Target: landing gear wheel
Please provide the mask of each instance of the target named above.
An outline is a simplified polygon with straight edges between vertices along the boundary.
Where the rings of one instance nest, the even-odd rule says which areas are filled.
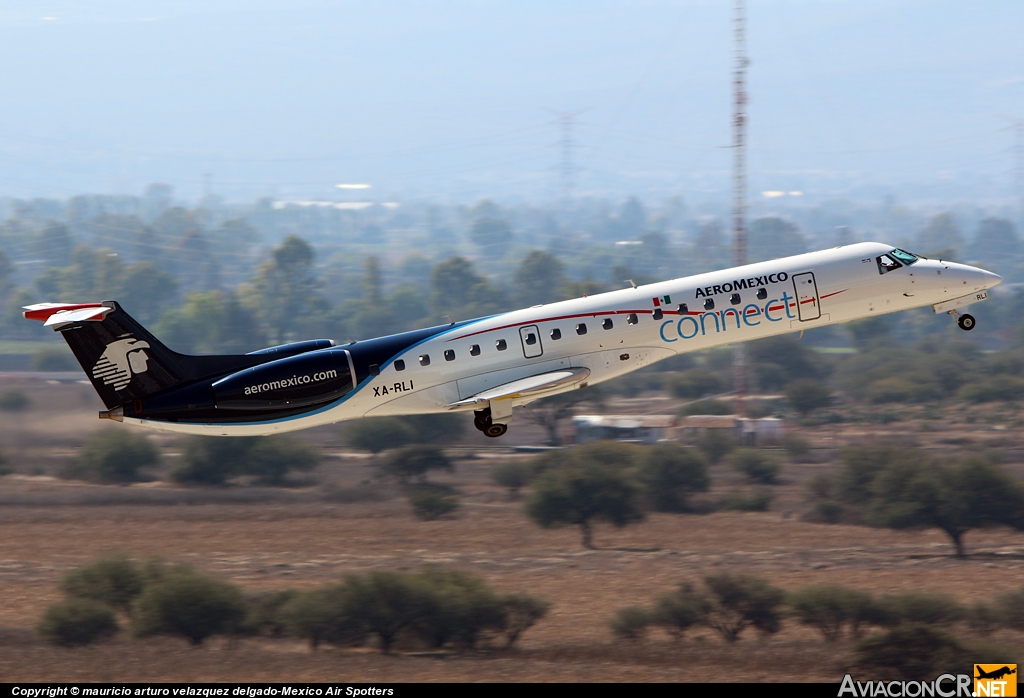
[[[486,433],[487,429],[492,425],[490,408],[474,412],[474,426],[480,431]]]
[[[969,331],[975,328],[976,322],[975,318],[969,314],[964,314],[959,317],[957,321],[959,326],[962,330]]]
[[[495,424],[491,423],[483,432],[488,438],[496,438],[505,434],[507,430],[507,425],[503,424]]]

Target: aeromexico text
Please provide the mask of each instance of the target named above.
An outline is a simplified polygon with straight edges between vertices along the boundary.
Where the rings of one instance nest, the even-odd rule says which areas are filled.
[[[311,375],[305,375],[301,376],[295,375],[293,377],[280,380],[271,381],[251,386],[247,386],[244,391],[245,395],[257,394],[263,392],[280,389],[281,388],[290,387],[337,378],[338,375],[337,370],[332,370],[315,373]]]
[[[694,297],[698,298],[725,293],[729,293],[736,290],[761,287],[770,284],[785,282],[789,278],[786,272],[774,273],[764,276],[759,276],[736,280],[719,285],[714,285],[697,289]]]

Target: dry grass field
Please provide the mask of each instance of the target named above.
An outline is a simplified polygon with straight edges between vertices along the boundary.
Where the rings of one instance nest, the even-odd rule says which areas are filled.
[[[60,480],[52,476],[95,424],[85,385],[30,386],[35,409],[7,421],[1,438],[18,473],[0,478],[0,681],[708,681],[839,681],[850,661],[851,646],[845,641],[829,647],[817,634],[788,622],[780,634],[763,640],[752,632],[730,647],[708,631],[693,632],[681,642],[656,634],[637,643],[614,639],[607,622],[620,607],[643,604],[682,581],[721,571],[758,574],[787,589],[829,581],[880,593],[909,589],[949,593],[964,602],[980,602],[1024,581],[1024,533],[1000,529],[968,533],[969,560],[954,559],[949,541],[939,531],[903,532],[804,522],[805,480],[834,457],[834,449],[845,443],[889,443],[898,438],[957,455],[985,447],[1000,447],[1008,467],[1022,474],[1013,414],[1000,414],[971,425],[951,413],[947,419],[910,419],[895,424],[824,426],[805,430],[819,463],[786,464],[771,510],[757,513],[724,512],[707,515],[655,515],[621,530],[600,524],[594,533],[598,550],[584,550],[577,529],[542,530],[524,516],[521,504],[491,482],[489,474],[495,463],[523,455],[474,447],[491,446],[468,436],[454,473],[436,478],[457,487],[464,503],[456,518],[424,522],[414,518],[405,499],[368,480],[374,475],[369,459],[342,452],[332,429],[309,433],[329,454],[314,478],[291,491],[234,487],[213,490],[189,490],[153,483],[128,487],[106,487]],[[109,642],[81,649],[60,649],[40,643],[31,630],[48,604],[60,599],[58,584],[63,573],[113,551],[188,563],[252,590],[314,587],[350,573],[378,569],[415,570],[427,564],[449,565],[485,576],[500,591],[528,591],[552,602],[550,614],[523,635],[515,649],[463,654],[404,651],[386,657],[370,649],[309,648],[293,640],[215,638],[196,650],[175,638],[135,640],[123,632]],[[721,466],[715,469],[713,495],[740,486],[735,475]],[[994,638],[1024,656],[1022,637],[1009,634]],[[157,437],[173,453],[174,440]],[[518,438],[540,436],[524,429]]]

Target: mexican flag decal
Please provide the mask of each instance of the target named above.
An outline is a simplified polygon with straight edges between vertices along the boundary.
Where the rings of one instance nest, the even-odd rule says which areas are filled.
[[[656,297],[652,299],[655,307],[659,307],[663,302],[666,306],[671,303],[670,297],[671,296],[667,295],[662,297]]]

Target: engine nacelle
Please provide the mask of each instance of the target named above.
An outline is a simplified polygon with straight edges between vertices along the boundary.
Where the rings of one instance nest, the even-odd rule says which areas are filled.
[[[349,352],[340,348],[329,348],[280,359],[239,371],[213,383],[212,388],[215,406],[219,410],[272,410],[325,404],[346,394],[355,387]]]
[[[246,354],[259,356],[264,355],[269,355],[275,358],[284,358],[312,351],[328,348],[335,346],[334,341],[329,339],[318,339],[289,343],[275,346],[251,352]]]

